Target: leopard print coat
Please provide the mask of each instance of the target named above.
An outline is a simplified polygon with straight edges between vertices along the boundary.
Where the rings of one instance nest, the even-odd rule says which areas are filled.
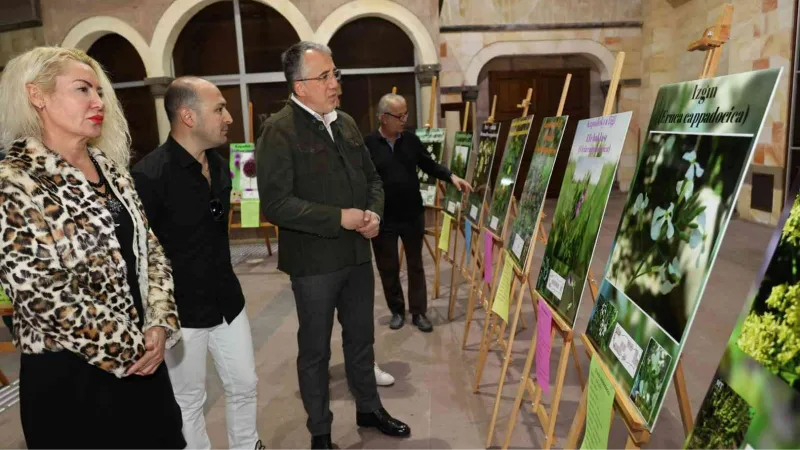
[[[145,352],[143,331],[136,326],[139,319],[126,277],[127,269],[115,232],[114,220],[82,173],[35,139],[28,138],[14,143],[0,166],[0,283],[14,304],[14,343],[24,353],[32,354],[64,350],[76,353],[90,363],[121,378],[124,374]],[[163,326],[167,331],[167,347],[173,346],[180,339],[180,328],[173,292],[174,288],[171,268],[162,248],[150,227],[128,171],[121,170],[98,149],[90,148],[110,187],[126,208],[134,224],[134,251],[137,261],[136,271],[145,313],[144,331],[153,326]]]

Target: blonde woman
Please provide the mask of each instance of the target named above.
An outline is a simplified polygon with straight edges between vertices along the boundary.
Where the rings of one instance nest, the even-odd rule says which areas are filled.
[[[98,63],[80,50],[40,46],[9,61],[0,80],[0,146],[7,148],[7,156],[0,164],[0,282],[14,305],[14,341],[21,352],[20,405],[23,429],[28,448],[184,448],[181,417],[163,360],[165,348],[174,345],[180,337],[170,265],[148,224],[128,171],[129,153],[128,126],[111,85]]]

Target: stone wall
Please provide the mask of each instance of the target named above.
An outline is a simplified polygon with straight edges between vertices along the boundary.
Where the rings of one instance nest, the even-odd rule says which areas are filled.
[[[444,0],[441,15],[441,22],[443,26],[505,24],[558,24],[569,23],[602,22],[637,21],[641,20],[642,0],[471,0]]]
[[[44,45],[45,41],[44,29],[41,27],[34,27],[0,33],[0,68],[4,67],[13,57],[30,49],[37,46]]]
[[[497,58],[531,61],[528,56],[535,55],[538,61],[533,63],[539,67],[543,64],[553,64],[547,67],[568,67],[580,60],[580,64],[589,63],[597,78],[593,79],[591,90],[592,113],[600,115],[606,98],[600,83],[609,81],[613,71],[616,54],[622,50],[626,53],[621,77],[623,81],[617,95],[617,112],[634,111],[621,158],[617,179],[621,190],[627,191],[634,174],[639,145],[640,125],[639,112],[640,99],[639,94],[642,63],[642,29],[634,26],[562,29],[471,31],[441,32],[440,40],[441,87],[475,86],[480,84],[488,69],[496,66],[496,70],[508,70],[497,66]],[[460,94],[447,93],[441,96],[443,102],[460,101]],[[515,62],[519,68],[530,62]],[[443,8],[442,19],[444,23],[445,12]],[[482,105],[480,97],[478,103],[479,109]]]
[[[773,212],[755,210],[750,207],[751,195],[750,174],[740,196],[737,211],[745,219],[770,224],[777,223],[783,201],[787,147],[786,139],[789,105],[789,84],[791,77],[793,22],[796,13],[794,0],[727,0],[735,5],[730,40],[724,47],[717,74],[722,75],[767,68],[783,67],[784,71],[759,140],[751,172],[773,175]],[[686,52],[686,46],[692,41],[700,38],[704,30],[716,21],[722,10],[723,0],[689,0],[674,8],[669,0],[649,0],[643,3],[643,37],[641,105],[640,109],[641,123],[646,127],[658,89],[661,85],[694,79],[700,75],[705,55],[701,52]]]
[[[41,4],[47,43],[61,43],[72,28],[83,20],[98,16],[107,16],[119,19],[131,26],[149,43],[153,37],[159,20],[173,3],[192,4],[209,4],[219,0],[148,0],[144,2],[134,2],[127,0],[41,0]],[[434,42],[438,39],[439,26],[438,5],[434,0],[408,0],[397,2],[386,0],[254,0],[274,7],[279,10],[287,5],[299,11],[313,30],[317,30],[329,15],[344,5],[351,10],[382,8],[387,3],[396,3],[401,5],[421,20]]]

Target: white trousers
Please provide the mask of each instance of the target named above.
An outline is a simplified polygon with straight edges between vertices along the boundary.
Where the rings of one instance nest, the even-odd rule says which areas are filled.
[[[226,418],[229,449],[253,449],[258,439],[256,423],[257,405],[257,379],[250,326],[247,313],[243,310],[230,324],[225,322],[213,328],[182,328],[182,340],[164,354],[176,400],[182,410],[183,430],[188,449],[210,449],[211,445],[207,433],[203,410],[206,399],[206,363],[209,350],[222,383],[226,397]]]

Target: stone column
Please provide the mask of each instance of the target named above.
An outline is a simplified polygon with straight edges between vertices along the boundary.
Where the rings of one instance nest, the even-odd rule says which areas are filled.
[[[438,98],[439,84],[438,76],[441,69],[441,64],[429,64],[427,65],[419,65],[415,67],[415,72],[420,85],[420,94],[419,92],[421,110],[419,115],[420,119],[419,126],[424,126],[428,119],[430,113],[431,89],[431,85],[433,76],[437,76],[437,93],[435,94]],[[437,97],[436,102],[436,110],[434,111],[432,127],[437,127],[438,119],[438,108],[439,100]]]
[[[145,78],[144,82],[146,86],[149,86],[151,93],[154,97],[159,135],[160,142],[164,142],[168,137],[170,130],[170,125],[164,106],[164,95],[167,87],[173,79],[172,77],[154,77],[150,78]]]

